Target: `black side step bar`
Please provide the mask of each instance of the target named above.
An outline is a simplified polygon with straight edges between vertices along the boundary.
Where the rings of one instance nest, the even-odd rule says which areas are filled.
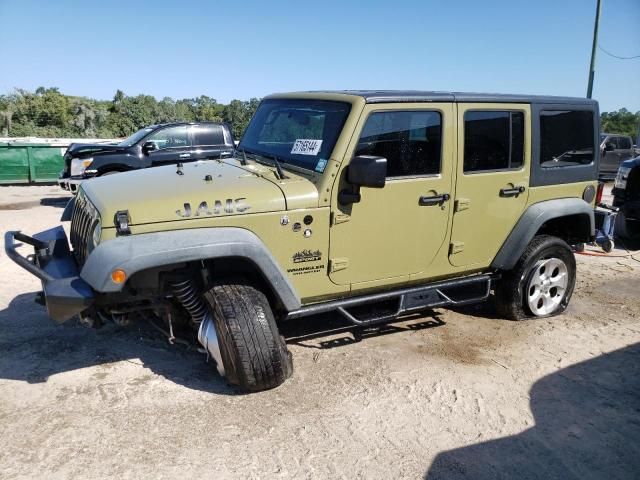
[[[289,313],[286,318],[288,320],[331,311],[339,311],[349,322],[359,326],[365,326],[393,321],[400,315],[428,308],[447,306],[457,306],[480,302],[487,299],[490,293],[492,280],[497,277],[487,274],[434,283],[429,285],[409,288],[343,299],[311,305]],[[397,300],[397,306],[392,312],[387,311],[383,315],[366,318],[359,318],[354,313],[349,311],[350,308],[369,305],[374,306],[378,303]]]

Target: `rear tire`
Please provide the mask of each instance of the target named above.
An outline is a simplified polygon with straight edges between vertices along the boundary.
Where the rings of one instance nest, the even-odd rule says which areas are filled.
[[[615,235],[624,240],[629,240],[633,241],[640,240],[640,222],[629,221],[621,210],[616,216],[614,227]]]
[[[273,313],[266,297],[262,292],[243,280],[238,280],[215,285],[203,295],[213,314],[216,331],[218,336],[221,356],[228,381],[250,391],[258,391],[270,389],[281,385],[293,372],[291,355],[278,331]]]
[[[575,258],[570,246],[560,238],[546,235],[535,236],[512,270],[505,272],[496,287],[495,292],[496,307],[498,312],[502,317],[512,320],[521,320],[554,316],[564,312],[567,307],[574,289],[576,276],[576,267]]]

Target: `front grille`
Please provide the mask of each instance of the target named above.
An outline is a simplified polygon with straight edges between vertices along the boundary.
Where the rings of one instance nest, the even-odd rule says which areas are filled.
[[[83,265],[89,252],[89,246],[94,227],[99,217],[97,210],[86,197],[81,189],[76,197],[71,223],[70,234],[70,239],[75,257],[79,265]]]

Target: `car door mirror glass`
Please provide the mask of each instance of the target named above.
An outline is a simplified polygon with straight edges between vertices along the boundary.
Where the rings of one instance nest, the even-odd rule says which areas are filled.
[[[151,141],[147,141],[143,143],[142,147],[143,153],[147,154],[157,149],[155,142]]]
[[[359,186],[375,188],[381,188],[385,186],[387,171],[387,159],[383,157],[366,155],[361,155],[353,158],[348,167],[347,179],[351,184]]]

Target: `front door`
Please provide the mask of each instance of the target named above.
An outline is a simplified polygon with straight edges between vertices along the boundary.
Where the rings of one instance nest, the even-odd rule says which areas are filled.
[[[605,147],[600,162],[600,173],[604,173],[613,174],[617,173],[620,161],[619,137],[615,136],[608,136],[604,143]]]
[[[191,143],[187,131],[187,125],[182,125],[164,128],[150,135],[145,141],[150,141],[154,142],[156,146],[156,150],[149,152],[149,159],[152,166],[157,166],[169,164],[174,164],[178,162],[187,162],[192,160],[191,147]]]
[[[458,151],[457,180],[449,258],[451,264],[458,267],[483,268],[489,265],[520,217],[527,203],[530,165],[530,106],[525,104],[458,104]]]
[[[361,187],[361,202],[345,205],[338,204],[337,191],[333,192],[332,206],[333,218],[330,233],[330,279],[337,284],[357,284],[407,276],[425,271],[444,245],[451,206],[452,173],[454,141],[454,109],[451,103],[435,104],[408,104],[389,106],[367,105],[348,150],[349,157],[356,155],[373,155],[387,158],[387,174],[386,185],[379,189]],[[344,181],[336,183],[334,190],[339,190],[345,185]]]

